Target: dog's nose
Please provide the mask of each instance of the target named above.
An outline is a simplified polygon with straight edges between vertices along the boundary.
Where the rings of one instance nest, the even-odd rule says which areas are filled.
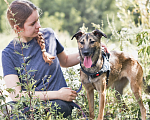
[[[90,56],[90,52],[86,50],[85,50],[82,52],[84,56]]]

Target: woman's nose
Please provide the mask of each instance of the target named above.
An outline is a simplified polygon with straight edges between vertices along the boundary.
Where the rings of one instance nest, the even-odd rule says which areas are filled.
[[[36,26],[36,28],[41,28],[40,21],[38,19]]]

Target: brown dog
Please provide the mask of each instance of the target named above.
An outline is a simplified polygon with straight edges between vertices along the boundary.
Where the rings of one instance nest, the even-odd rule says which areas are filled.
[[[101,43],[101,38],[102,36],[107,37],[105,34],[98,30],[94,30],[93,32],[89,33],[84,33],[80,31],[75,34],[72,38],[73,40],[74,36],[77,40],[80,57],[81,65],[81,81],[85,88],[87,92],[87,95],[89,107],[89,111],[90,119],[93,120],[94,118],[94,89],[98,90],[99,96],[99,109],[98,120],[103,120],[104,110],[105,104],[106,88],[111,87],[115,88],[122,96],[123,90],[130,81],[131,88],[139,104],[142,117],[142,120],[146,120],[146,110],[143,104],[141,94],[142,94],[143,76],[143,71],[141,66],[138,62],[138,61],[123,52],[111,51],[110,53],[110,57],[109,62],[107,61],[105,56],[102,54]],[[116,96],[120,101],[120,96]],[[108,64],[106,65],[106,67],[104,63]],[[108,77],[109,75],[109,79],[108,81]]]

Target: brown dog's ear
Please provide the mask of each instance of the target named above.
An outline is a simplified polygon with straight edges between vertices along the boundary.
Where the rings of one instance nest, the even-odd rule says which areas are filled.
[[[74,36],[77,40],[82,36],[83,32],[79,31],[70,39],[73,40]]]
[[[96,31],[95,29],[92,33],[96,36],[100,38],[103,36],[106,38],[108,37],[103,33],[100,31],[96,29]]]

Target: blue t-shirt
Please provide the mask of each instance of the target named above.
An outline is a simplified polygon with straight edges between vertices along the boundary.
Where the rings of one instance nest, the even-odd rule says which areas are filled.
[[[44,61],[42,56],[42,52],[40,47],[37,42],[35,38],[28,42],[29,43],[23,43],[27,46],[28,45],[29,47],[23,49],[23,54],[25,58],[25,63],[29,63],[28,64],[26,67],[27,70],[38,70],[34,72],[30,72],[29,75],[35,79],[33,80],[36,80],[35,86],[36,86],[35,90],[38,91],[42,91],[42,90],[46,91],[50,90],[51,91],[58,90],[63,87],[67,87],[66,81],[65,81],[59,62],[59,58],[58,60],[57,54],[61,53],[64,49],[65,48],[61,45],[52,29],[48,28],[43,28],[39,31],[43,33],[43,36],[45,40],[45,46],[46,50],[50,55],[55,56],[55,59],[54,59],[52,64],[49,66],[49,64]],[[21,67],[24,62],[23,59],[23,57],[15,52],[16,51],[22,54],[21,46],[20,43],[15,42],[15,40],[12,40],[9,44],[2,52],[2,63],[4,76],[11,74],[19,75],[17,70],[15,70],[15,67]],[[25,70],[21,70],[21,74],[25,74]],[[19,77],[21,83],[27,82],[25,80],[21,80]],[[24,88],[21,89],[25,90]]]

